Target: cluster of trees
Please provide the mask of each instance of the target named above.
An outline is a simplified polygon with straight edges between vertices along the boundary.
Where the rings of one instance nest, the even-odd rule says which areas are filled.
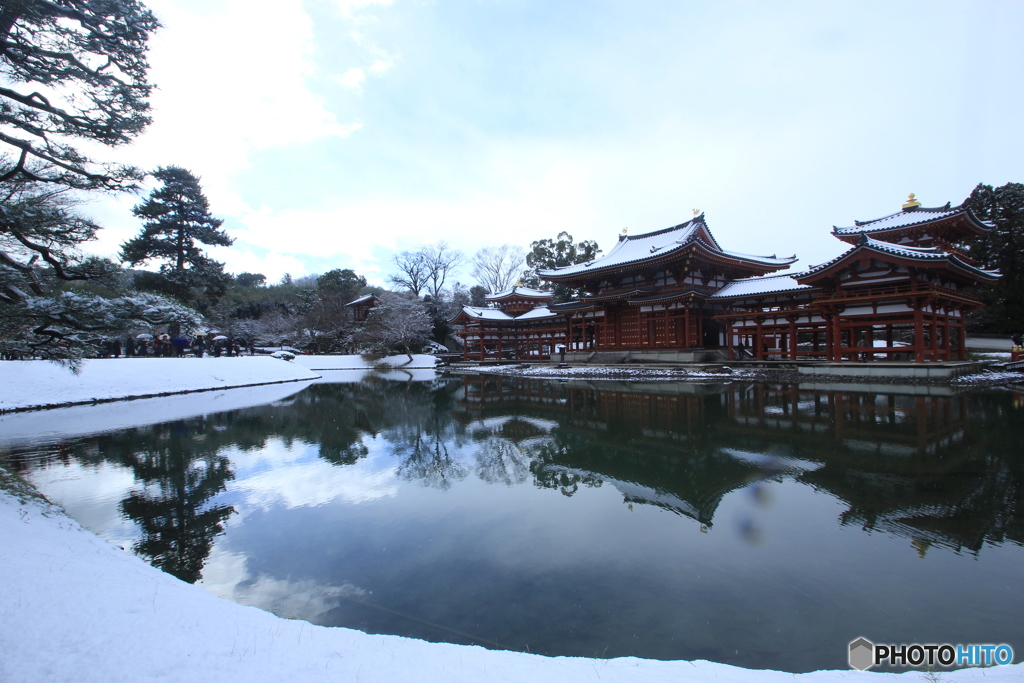
[[[98,226],[78,211],[82,193],[135,190],[145,174],[135,167],[95,161],[76,147],[76,142],[114,147],[130,142],[150,122],[148,97],[153,87],[147,80],[146,46],[150,35],[160,25],[153,15],[135,0],[6,0],[0,7],[0,351],[9,357],[22,354],[39,355],[74,365],[97,336],[135,325],[198,324],[196,312],[169,298],[137,292],[118,264],[81,254],[80,245],[96,238]]]

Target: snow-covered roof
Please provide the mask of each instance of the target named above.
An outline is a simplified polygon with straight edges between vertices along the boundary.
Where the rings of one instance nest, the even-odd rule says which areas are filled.
[[[1000,277],[1001,273],[997,270],[986,270],[973,266],[959,258],[957,254],[934,247],[913,247],[894,244],[872,238],[863,233],[856,246],[825,263],[812,267],[796,277],[802,280],[821,272],[846,259],[850,254],[859,249],[868,248],[884,253],[917,260],[940,261],[945,261],[955,266],[960,270],[979,275],[984,279],[994,279]]]
[[[804,274],[798,273],[796,274],[787,274],[741,279],[732,281],[707,299],[716,299],[765,294],[813,288],[809,285],[803,285],[798,283],[796,278]]]
[[[795,261],[795,257],[783,258],[747,255],[722,250],[709,232],[702,214],[687,222],[667,229],[634,236],[621,235],[617,244],[606,255],[585,263],[548,270],[542,270],[537,273],[542,277],[554,278],[595,272],[665,256],[681,250],[690,245],[699,242],[711,251],[730,257],[772,267],[779,267],[787,265]]]
[[[497,308],[485,308],[464,306],[461,313],[472,319],[478,320],[501,321],[508,321],[506,322],[536,319],[548,317],[554,317],[558,314],[552,313],[546,306],[540,306],[518,316],[512,316]]]
[[[485,308],[464,306],[462,312],[467,316],[474,319],[485,320],[495,320],[510,321],[514,318],[498,308]]]
[[[833,226],[833,234],[837,236],[848,235],[897,229],[937,222],[950,217],[961,215],[967,218],[975,227],[985,231],[995,226],[991,223],[983,221],[976,218],[970,210],[962,206],[952,207],[948,204],[943,207],[934,208],[912,207],[890,215],[867,221],[855,221],[855,226],[843,227]]]
[[[370,294],[360,297],[346,304],[346,306],[351,306],[377,299],[376,295]]]
[[[523,320],[536,319],[548,317],[555,317],[557,314],[551,312],[550,309],[545,306],[539,306],[516,317],[515,320],[519,321]]]
[[[553,297],[553,293],[529,288],[518,285],[514,285],[513,287],[494,294],[487,295],[485,298],[488,300],[496,300],[501,299],[515,295],[524,297],[537,298],[549,298]]]

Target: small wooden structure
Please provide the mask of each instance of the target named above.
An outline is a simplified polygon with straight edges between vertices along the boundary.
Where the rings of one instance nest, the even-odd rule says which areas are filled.
[[[381,304],[379,297],[372,294],[368,294],[360,297],[344,305],[353,309],[353,322],[365,322],[371,309]]]

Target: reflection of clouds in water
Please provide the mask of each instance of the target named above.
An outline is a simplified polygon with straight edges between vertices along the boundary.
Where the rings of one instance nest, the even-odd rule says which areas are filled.
[[[268,507],[279,503],[288,508],[319,505],[338,500],[353,503],[360,503],[396,495],[398,491],[395,467],[377,471],[362,461],[350,466],[338,467],[324,461],[318,461],[280,466],[269,472],[260,473],[232,485],[228,488],[244,493],[245,498],[240,504],[245,507]]]
[[[128,497],[133,489],[142,489],[136,482],[134,472],[128,467],[105,461],[97,464],[84,464],[76,460],[64,461],[55,461],[46,466],[32,469],[25,475],[29,482],[50,500],[58,504],[83,526],[105,539],[122,547],[130,547],[139,536],[139,531],[134,524],[124,519],[119,507],[122,500]]]
[[[292,581],[272,578],[266,575],[251,577],[247,568],[247,560],[245,554],[233,553],[215,548],[204,566],[202,580],[198,583],[211,593],[234,602],[267,610],[283,618],[300,619],[313,623],[319,623],[321,616],[333,609],[344,599],[360,599],[368,593],[363,589],[350,583],[334,586],[319,585],[313,580]]]
[[[316,459],[318,451],[318,446],[301,440],[293,440],[289,442],[277,437],[270,437],[261,447],[244,449],[237,446],[233,446],[219,450],[218,455],[229,458],[237,477],[244,478],[251,472],[265,470],[300,461]]]
[[[282,505],[287,508],[319,505],[338,500],[350,503],[360,503],[396,495],[398,491],[396,468],[390,465],[383,465],[372,455],[351,465],[337,466],[318,457],[316,447],[305,443],[294,443],[290,448],[278,439],[264,449],[248,454],[248,462],[238,462],[235,453],[231,454],[232,460],[238,465],[236,480],[228,485],[228,490],[244,496],[236,506],[241,513],[248,509]],[[367,440],[370,452],[379,450],[372,440]],[[247,476],[241,472],[247,469],[258,470]]]

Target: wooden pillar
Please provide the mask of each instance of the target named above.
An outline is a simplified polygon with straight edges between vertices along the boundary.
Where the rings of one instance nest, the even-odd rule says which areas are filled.
[[[930,360],[934,362],[940,360],[939,354],[938,333],[939,327],[937,318],[937,314],[933,311],[931,315],[930,333]]]
[[[756,322],[757,327],[755,345],[756,346],[755,353],[756,360],[764,360],[763,320],[758,318]]]
[[[958,359],[962,361],[967,360],[966,339],[966,333],[962,311],[959,320],[959,324],[957,328],[958,346]]]
[[[914,362],[920,363],[924,361],[924,328],[923,313],[921,309],[921,303],[919,300],[914,302],[914,351],[915,357]]]
[[[943,351],[942,356],[944,361],[952,361],[952,341],[950,337],[950,331],[951,329],[949,313],[947,309],[943,317]]]
[[[797,361],[797,331],[795,318],[790,317],[789,322],[789,346],[790,360]]]
[[[833,332],[832,336],[833,346],[833,356],[832,360],[835,362],[842,362],[842,346],[843,344],[841,323],[838,311],[833,315]]]

